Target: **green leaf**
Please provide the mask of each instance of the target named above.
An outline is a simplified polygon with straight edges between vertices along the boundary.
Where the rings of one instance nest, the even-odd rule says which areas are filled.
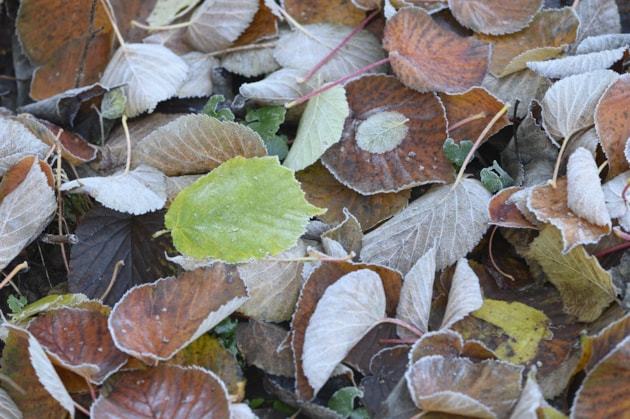
[[[7,303],[11,311],[15,314],[21,311],[27,303],[28,301],[26,297],[22,295],[18,298],[13,295],[9,295],[8,300],[7,298]]]
[[[276,135],[270,140],[264,142],[267,152],[268,156],[277,156],[279,160],[285,159],[288,153],[288,138],[284,135],[280,136]]]
[[[514,185],[514,181],[508,173],[504,171],[496,161],[493,161],[493,166],[481,170],[480,177],[482,183],[490,192],[494,193],[504,188]]]
[[[363,392],[359,389],[355,387],[344,387],[339,390],[333,394],[328,403],[328,407],[333,410],[340,414],[344,418],[349,417],[352,413],[354,409],[354,404],[355,398],[359,397],[363,397]]]
[[[276,157],[243,158],[239,156],[229,160],[179,193],[171,205],[165,217],[165,226],[171,231],[174,245],[181,253],[196,258],[210,257],[232,263],[264,258],[268,254],[276,254],[295,245],[299,236],[303,233],[309,218],[325,211],[308,203],[291,170],[282,167]]]
[[[282,106],[265,106],[257,109],[249,109],[245,117],[246,124],[249,128],[258,133],[265,142],[273,140],[280,126],[284,121],[285,118],[286,108]]]
[[[208,101],[202,110],[202,113],[215,118],[228,121],[234,121],[235,117],[231,110],[228,108],[219,108],[219,104],[225,101],[225,97],[222,95],[213,95]]]
[[[301,118],[295,140],[283,164],[287,167],[296,171],[303,169],[316,161],[331,146],[340,140],[345,120],[349,114],[349,107],[344,89],[339,86],[335,86],[309,100],[308,104]]]
[[[459,169],[465,160],[466,157],[474,145],[472,141],[468,140],[462,140],[459,145],[453,139],[449,137],[444,143],[443,148],[444,153],[447,159],[458,169]]]

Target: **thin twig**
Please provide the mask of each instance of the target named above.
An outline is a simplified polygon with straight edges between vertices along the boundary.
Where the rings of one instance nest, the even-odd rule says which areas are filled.
[[[28,268],[28,264],[26,261],[19,264],[13,268],[13,269],[1,283],[0,281],[0,289],[4,288],[13,278],[20,271]]]
[[[119,260],[116,264],[114,268],[114,273],[113,271],[112,276],[109,284],[108,287],[99,299],[102,303],[105,299],[113,287],[113,285],[117,277],[118,271],[121,266],[124,266],[124,262],[123,260]]]

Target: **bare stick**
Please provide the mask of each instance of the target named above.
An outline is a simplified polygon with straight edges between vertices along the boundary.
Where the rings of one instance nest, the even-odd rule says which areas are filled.
[[[449,134],[451,133],[450,132],[455,130],[475,120],[485,118],[486,116],[485,112],[481,112],[477,114],[470,116],[459,121],[448,127]]]
[[[24,269],[28,268],[28,263],[25,261],[18,265],[14,267],[14,268],[0,284],[0,289],[4,288],[12,279],[18,272]]]

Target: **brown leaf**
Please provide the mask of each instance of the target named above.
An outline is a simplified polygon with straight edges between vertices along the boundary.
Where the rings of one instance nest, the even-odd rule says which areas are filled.
[[[529,0],[507,3],[501,0],[449,0],[450,11],[460,24],[475,31],[488,34],[497,35],[516,32],[528,26],[536,13],[542,6],[543,0]]]
[[[498,225],[502,227],[521,228],[536,228],[523,214],[515,205],[511,198],[515,193],[523,190],[523,188],[517,187],[511,187],[509,188],[504,188],[492,197],[489,204],[490,224]]]
[[[28,0],[20,3],[17,19],[17,31],[26,54],[37,68],[33,76],[30,95],[34,99],[44,99],[74,87],[84,86],[97,82],[108,61],[112,49],[113,30],[101,3],[87,1],[68,3],[44,0]]]
[[[100,309],[79,309],[66,307],[41,314],[29,324],[28,329],[54,359],[64,367],[80,375],[96,384],[102,384],[107,377],[118,370],[127,360],[128,356],[116,348],[107,327],[107,322],[109,310],[102,305]]]
[[[324,23],[332,23],[342,25],[357,26],[365,17],[365,11],[356,7],[353,3],[346,0],[321,0],[314,2],[306,2],[298,0],[284,0],[282,3],[285,9],[289,14],[297,19],[301,24]]]
[[[116,305],[112,311],[109,322],[109,327],[117,347],[134,356],[155,364],[157,360],[167,360],[184,347],[201,335],[211,329],[242,304],[248,294],[244,284],[234,267],[217,263],[209,268],[202,268],[184,273],[177,278],[169,278],[161,279],[152,284],[144,284],[130,290]]]
[[[368,195],[363,195],[347,187],[341,183],[318,161],[312,165],[296,173],[296,177],[305,193],[306,199],[315,206],[327,208],[327,212],[317,217],[328,224],[335,224],[341,222],[344,218],[343,210],[346,209],[356,217],[364,231],[368,230],[399,211],[407,205],[411,190],[407,189],[396,193],[384,193]]]
[[[238,347],[246,362],[250,365],[254,365],[270,374],[291,377],[295,376],[295,369],[292,352],[288,346],[280,347],[282,343],[287,337],[288,331],[277,325],[272,324],[250,319],[249,323],[240,323],[236,332],[237,342]]]
[[[405,87],[391,76],[376,75],[363,77],[346,84],[346,90],[351,113],[346,121],[342,139],[327,150],[322,157],[322,162],[340,182],[362,194],[370,194],[386,192],[395,192],[415,186],[433,182],[446,183],[453,181],[453,167],[443,154],[442,146],[446,138],[446,121],[443,107],[436,95],[429,93],[419,93]]]
[[[278,19],[266,5],[264,0],[260,0],[258,10],[248,28],[234,41],[233,46],[247,45],[255,42],[261,39],[268,38],[277,35],[278,31]]]
[[[608,173],[607,178],[611,179],[629,168],[628,162],[625,157],[623,151],[630,136],[630,116],[627,111],[630,106],[630,75],[625,74],[620,76],[618,80],[611,84],[604,93],[599,102],[595,114],[595,126],[603,149],[608,159]]]
[[[487,71],[491,46],[472,37],[465,38],[437,24],[429,14],[421,9],[413,7],[405,7],[387,21],[382,45],[390,54],[390,62],[395,74],[407,86],[419,91],[438,91],[452,93],[462,92],[473,86],[481,83]]]
[[[230,417],[229,404],[224,384],[214,374],[199,367],[186,368],[170,365],[160,365],[146,370],[137,370],[125,373],[115,385],[114,389],[105,396],[101,395],[92,406],[91,413],[93,418],[116,417],[140,417],[148,415],[163,418],[189,417],[226,418]]]
[[[596,336],[587,336],[583,339],[582,363],[583,368],[587,373],[593,371],[595,367],[607,357],[610,353],[614,351],[617,347],[626,337],[630,335],[630,316],[626,315],[621,319],[610,324]]]

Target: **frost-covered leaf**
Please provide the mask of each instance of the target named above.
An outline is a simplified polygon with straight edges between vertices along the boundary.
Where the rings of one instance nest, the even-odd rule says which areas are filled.
[[[155,167],[168,176],[176,176],[186,174],[206,174],[228,160],[236,156],[251,157],[261,157],[266,155],[265,147],[259,135],[243,125],[228,121],[221,121],[203,114],[188,114],[180,117],[173,121],[154,130],[141,141],[132,153],[133,162],[138,165],[145,164]]]
[[[514,409],[511,414],[510,419],[537,419],[539,410],[546,406],[546,402],[541,390],[535,378],[536,374],[534,370],[530,370],[518,401],[514,407]]]
[[[0,269],[4,269],[23,249],[41,233],[51,220],[57,207],[55,195],[53,188],[52,172],[48,164],[30,156],[23,159],[12,167],[4,176],[0,185]]]
[[[591,52],[595,52],[608,50],[612,50],[630,45],[630,34],[624,33],[622,34],[607,34],[595,36],[590,36],[583,40],[578,46],[576,52],[579,54],[586,54]]]
[[[460,259],[457,263],[452,281],[445,312],[440,329],[448,329],[456,322],[462,319],[473,311],[481,307],[483,303],[479,279],[468,263],[467,259]]]
[[[557,79],[589,72],[601,69],[607,69],[613,66],[617,62],[621,60],[629,47],[624,46],[616,49],[589,53],[580,55],[566,57],[548,61],[536,61],[527,63],[528,68],[545,77]]]
[[[0,414],[3,418],[8,419],[22,419],[23,417],[22,413],[15,403],[7,393],[5,390],[0,388]]]
[[[276,157],[249,158],[236,157],[223,164],[182,191],[172,203],[165,217],[165,225],[171,232],[175,247],[182,253],[196,258],[211,257],[229,262],[236,262],[262,258],[269,254],[276,254],[293,246],[303,232],[309,218],[324,211],[307,203],[291,170],[281,167]]]
[[[15,120],[7,118],[0,118],[0,176],[2,176],[15,164],[28,155],[37,155],[41,160],[45,157],[48,151],[49,147],[32,133],[32,132],[21,123]]]
[[[272,73],[264,79],[253,83],[243,83],[239,88],[239,92],[244,98],[252,99],[263,104],[275,106],[280,106],[304,96],[316,88],[316,81],[312,78],[303,83],[298,83],[297,80],[306,74],[306,70],[290,68],[283,68]]]
[[[601,226],[611,226],[610,214],[607,209],[604,195],[599,178],[599,172],[595,161],[591,153],[584,148],[579,148],[570,156],[567,167],[567,206],[577,215],[588,220],[592,223]]]
[[[478,243],[488,226],[488,215],[487,208],[491,195],[476,179],[463,179],[461,183],[436,187],[415,201],[384,224],[365,235],[361,255],[362,259],[371,263],[379,263],[407,273],[417,260],[432,247],[436,247],[436,269],[441,270],[463,257]]]
[[[281,67],[273,57],[273,49],[271,46],[264,48],[258,48],[250,50],[237,51],[223,55],[221,58],[221,66],[230,72],[247,77],[254,77],[272,73]]]
[[[549,281],[553,283],[561,293],[565,312],[577,316],[580,321],[593,321],[598,318],[603,311],[616,298],[616,290],[609,275],[599,264],[596,258],[587,254],[583,247],[578,247],[565,254],[563,252],[563,242],[559,231],[554,226],[548,226],[543,229],[538,237],[532,242],[526,255],[540,264]]]
[[[520,103],[529,103],[533,100],[541,101],[545,93],[552,83],[547,79],[538,75],[528,69],[499,78],[488,74],[481,85],[505,103],[514,103],[517,101]],[[526,106],[521,106],[516,109],[511,109],[510,113],[516,111],[519,118],[525,118],[529,112]]]
[[[523,367],[500,361],[485,361],[475,364],[467,358],[455,358],[438,355],[433,355],[424,357],[412,364],[405,374],[407,384],[411,397],[416,405],[423,410],[431,412],[444,412],[468,416],[484,418],[506,417],[520,394]]]
[[[240,312],[251,318],[273,322],[289,321],[291,317],[303,282],[302,276],[303,262],[290,260],[306,256],[306,245],[301,239],[297,245],[275,256],[278,261],[272,260],[261,260],[238,266],[239,272],[252,297],[239,308]]]
[[[352,32],[352,27],[325,23],[303,26],[308,33],[298,30],[284,34],[278,41],[273,55],[281,66],[295,69],[310,70],[314,67],[346,37]],[[323,66],[316,72],[313,78],[321,78],[320,83],[334,81],[385,57],[380,43],[376,37],[363,29],[357,33]],[[371,71],[378,72],[382,67]]]
[[[88,193],[99,202],[109,208],[122,212],[138,215],[154,211],[163,208],[166,201],[166,182],[164,174],[151,166],[142,165],[129,172],[123,172],[112,176],[83,178],[64,183],[61,187],[60,191],[68,191],[72,193]]]
[[[623,74],[615,82],[610,85],[601,98],[597,106],[595,116],[595,126],[599,140],[608,160],[608,177],[609,179],[629,169],[628,163],[628,159],[624,154],[630,134],[630,117],[627,110],[630,105],[630,74]]]
[[[111,59],[100,81],[104,86],[113,87],[124,85],[122,89],[127,100],[125,106],[125,114],[129,117],[136,116],[146,111],[152,112],[159,101],[165,100],[175,95],[186,79],[188,71],[187,63],[161,44],[127,44],[119,48]]]
[[[529,25],[535,15],[542,6],[542,0],[530,0],[507,3],[501,0],[480,1],[478,0],[449,0],[448,2],[451,12],[457,21],[464,26],[474,31],[486,34],[499,35],[511,33],[519,31]]]
[[[620,17],[617,2],[614,0],[581,0],[575,8],[575,10],[580,20],[580,24],[576,41],[578,44],[587,37],[612,33],[612,34],[621,33]]]
[[[196,49],[203,52],[213,52],[229,47],[250,24],[254,18],[259,6],[259,0],[205,0],[194,12],[190,19],[191,25],[186,28],[186,39]]]
[[[429,314],[431,306],[435,273],[435,248],[431,248],[416,262],[405,276],[400,296],[400,301],[397,307],[396,318],[406,322],[414,326],[424,333],[428,331]],[[399,327],[397,331],[402,338],[415,338],[416,336],[406,329]]]
[[[108,326],[115,344],[120,350],[151,363],[170,358],[191,342],[211,329],[237,309],[248,298],[248,292],[235,267],[217,263],[210,268],[202,268],[184,273],[177,278],[172,277],[160,279],[151,284],[144,284],[131,289],[116,305],[112,311],[108,321]]]
[[[321,389],[338,363],[342,361],[351,349],[367,332],[375,322],[385,317],[385,293],[381,279],[377,273],[364,269],[349,273],[327,288],[317,305],[306,329],[304,340],[304,352],[302,356],[304,373],[315,394]]]
[[[175,96],[179,98],[184,98],[210,96],[213,92],[212,73],[214,68],[219,66],[218,59],[196,51],[192,51],[180,57],[188,64],[189,68],[188,75],[184,82],[179,88]]]
[[[596,105],[607,87],[619,77],[617,73],[610,70],[598,70],[591,72],[567,77],[553,84],[544,97],[542,101],[544,127],[549,134],[561,142],[567,139],[578,132],[593,125]]]
[[[345,91],[342,87],[336,86],[310,99],[305,110],[302,115],[296,136],[283,165],[295,171],[303,169],[318,160],[330,146],[340,140],[346,118],[349,114],[349,109]]]
[[[162,26],[170,23],[179,17],[184,15],[193,7],[198,3],[198,0],[157,0],[153,9],[147,19],[147,22],[152,26]]]
[[[611,217],[617,219],[620,225],[624,230],[629,231],[630,229],[630,190],[627,190],[626,187],[630,179],[630,172],[627,171],[615,177],[603,185],[602,188],[604,194],[606,206]]]

